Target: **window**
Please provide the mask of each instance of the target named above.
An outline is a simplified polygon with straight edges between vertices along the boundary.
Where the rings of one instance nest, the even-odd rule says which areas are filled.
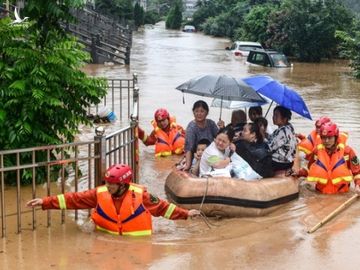
[[[262,47],[257,46],[241,45],[239,46],[239,50],[245,51],[249,51],[253,50],[262,49]]]
[[[291,66],[286,57],[284,54],[274,51],[256,51],[252,50],[249,54],[247,60],[250,63],[270,67],[291,67]]]
[[[265,55],[260,53],[254,53],[254,63],[256,63],[262,65],[263,65],[263,64],[265,60]]]
[[[284,54],[271,54],[271,57],[273,61],[275,67],[285,67],[289,66],[289,63],[286,58]]]

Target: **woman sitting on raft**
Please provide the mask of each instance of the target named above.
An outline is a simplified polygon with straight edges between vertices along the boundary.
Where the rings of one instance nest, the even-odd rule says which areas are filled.
[[[279,171],[291,169],[293,165],[295,157],[296,152],[297,142],[293,126],[290,123],[292,112],[286,108],[282,106],[278,106],[274,108],[273,115],[273,123],[279,127],[269,136],[268,141],[268,145],[272,154],[272,165],[274,172]]]
[[[216,124],[213,120],[206,118],[209,112],[209,108],[207,103],[203,100],[199,100],[194,103],[192,110],[194,115],[194,119],[188,125],[186,130],[185,145],[185,167],[182,169],[186,171],[190,170],[192,162],[193,154],[196,150],[198,144],[201,139],[208,139],[211,143],[214,139],[218,131],[218,128]]]
[[[251,167],[257,173],[264,178],[275,176],[272,167],[272,156],[267,144],[264,141],[258,125],[255,123],[249,123],[244,126],[243,130],[240,134],[240,139],[236,143],[236,153],[246,161]]]
[[[230,157],[232,152],[230,146],[234,136],[234,132],[232,128],[223,128],[219,130],[219,131],[214,140],[205,150],[202,155],[200,162],[200,177],[206,175],[219,176],[230,177],[231,166],[230,165],[231,160]]]

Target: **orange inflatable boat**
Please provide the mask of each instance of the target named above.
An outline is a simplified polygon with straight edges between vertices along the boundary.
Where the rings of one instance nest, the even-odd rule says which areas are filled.
[[[166,193],[169,200],[186,209],[200,209],[208,216],[238,217],[247,216],[263,216],[275,210],[284,204],[298,198],[299,192],[299,188],[298,181],[291,177],[279,176],[259,180],[251,181],[221,177],[197,178],[185,172],[174,169],[166,178],[165,189]]]

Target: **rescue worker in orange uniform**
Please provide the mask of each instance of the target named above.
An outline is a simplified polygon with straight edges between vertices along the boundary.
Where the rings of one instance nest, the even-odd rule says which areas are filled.
[[[297,138],[301,141],[298,144],[298,150],[305,153],[307,161],[310,157],[312,152],[317,145],[321,143],[320,134],[319,136],[321,126],[326,123],[331,121],[332,120],[328,117],[324,116],[318,119],[315,123],[315,129],[306,137],[302,134],[296,134]]]
[[[311,155],[309,162],[309,169],[301,168],[297,174],[297,176],[307,176],[306,180],[315,184],[315,188],[320,192],[326,194],[332,194],[345,192],[349,191],[351,181],[355,181],[355,191],[360,194],[360,167],[359,160],[354,150],[339,140],[339,130],[336,124],[329,122],[322,125],[320,129],[320,133],[321,143],[317,145]]]
[[[313,130],[306,138],[305,136],[301,134],[297,134],[297,138],[301,140],[298,144],[298,150],[305,153],[305,159],[308,160],[311,158],[312,151],[315,150],[317,145],[322,143],[320,136],[320,127],[326,123],[332,122],[330,118],[326,116],[323,116],[318,119],[315,123],[315,130]],[[345,132],[340,132],[339,135],[339,141],[340,139],[343,144],[346,144],[348,136],[349,135]]]
[[[152,225],[151,216],[162,216],[171,220],[184,219],[200,215],[199,211],[194,209],[190,210],[183,209],[173,204],[160,199],[153,195],[147,192],[146,187],[132,183],[132,171],[129,166],[122,164],[117,164],[110,167],[107,171],[104,178],[106,184],[87,191],[79,192],[73,192],[42,198],[36,198],[27,202],[28,207],[42,206],[42,210],[53,209],[86,209],[93,208],[91,217],[97,228],[95,229],[116,235],[144,236],[152,234]]]
[[[155,145],[155,156],[169,156],[173,154],[184,154],[185,136],[185,131],[182,126],[178,125],[174,116],[170,117],[169,112],[165,109],[161,108],[156,110],[154,115],[154,119],[151,123],[154,129],[148,137],[143,130],[139,127],[139,137],[143,142],[146,146],[151,145]]]

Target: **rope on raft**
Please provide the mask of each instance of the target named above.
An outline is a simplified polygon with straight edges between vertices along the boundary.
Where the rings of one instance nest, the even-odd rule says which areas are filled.
[[[212,229],[211,225],[212,226],[216,226],[216,227],[220,226],[220,225],[212,223],[202,210],[201,210],[205,200],[206,195],[207,196],[209,180],[209,176],[206,176],[206,188],[200,205],[199,209],[201,218],[202,218],[204,222],[208,227],[210,229]]]

